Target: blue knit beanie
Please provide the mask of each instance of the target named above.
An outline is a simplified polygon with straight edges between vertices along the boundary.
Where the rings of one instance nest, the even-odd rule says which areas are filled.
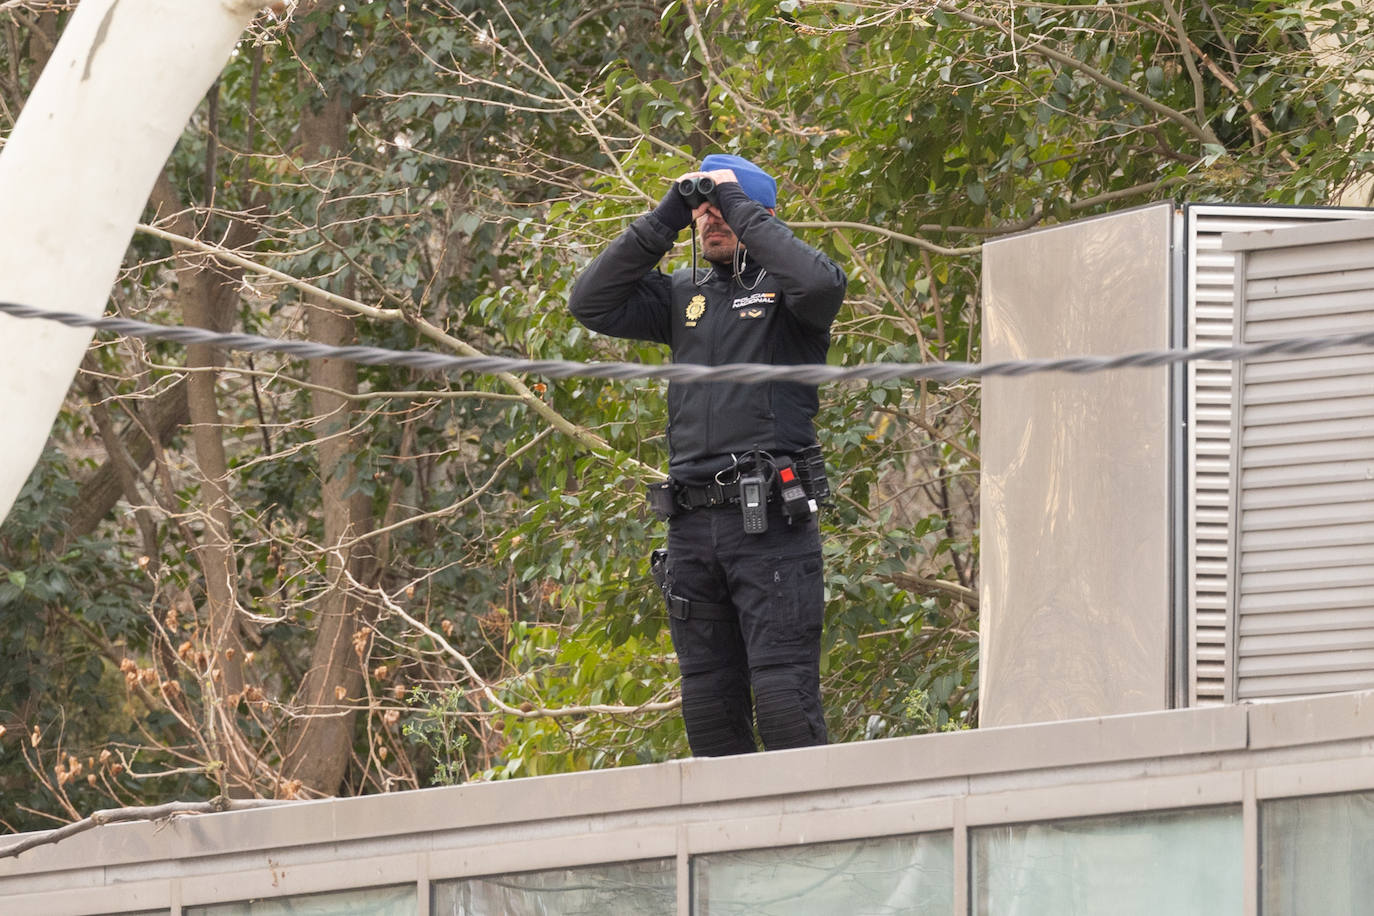
[[[775,180],[755,164],[739,156],[727,154],[710,154],[703,159],[700,170],[706,172],[721,169],[729,169],[733,171],[742,189],[751,198],[766,208],[776,209],[777,201],[777,186]]]

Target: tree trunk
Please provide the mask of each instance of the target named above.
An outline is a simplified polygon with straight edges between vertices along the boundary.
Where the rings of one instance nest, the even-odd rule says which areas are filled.
[[[347,395],[359,390],[356,364],[328,359],[311,361],[311,381],[322,388],[312,395],[322,496],[328,590],[320,597],[317,631],[309,669],[298,693],[298,704],[304,708],[289,733],[283,770],[286,780],[296,780],[313,791],[330,795],[338,793],[347,769],[355,726],[357,697],[363,692],[362,644],[355,642],[366,610],[343,575],[346,570],[361,582],[371,575],[373,553],[369,542],[348,549],[342,543],[370,530],[372,523],[370,498],[358,490],[355,441],[350,431],[355,411]],[[300,134],[305,155],[325,159],[346,148],[350,115],[347,100],[336,94],[317,112],[307,112],[302,119]],[[355,341],[353,318],[313,301],[305,312],[309,339],[334,346],[347,346]]]
[[[295,779],[316,792],[337,794],[348,764],[356,716],[356,702],[362,691],[364,674],[355,637],[359,632],[364,609],[343,574],[345,569],[361,582],[370,576],[371,552],[367,544],[346,548],[336,546],[371,529],[371,506],[367,495],[356,490],[357,472],[354,463],[353,437],[347,432],[352,414],[349,401],[337,394],[317,390],[312,403],[320,421],[317,448],[321,480],[328,589],[320,598],[317,631],[309,668],[298,696],[304,715],[293,724],[284,769],[287,780]],[[344,347],[354,340],[352,319],[313,305],[306,315],[310,339]],[[337,360],[312,361],[311,382],[342,392],[357,392],[357,367]]]
[[[86,0],[78,5],[0,155],[0,200],[5,202],[5,218],[0,224],[0,300],[95,316],[102,311],[148,193],[187,122],[259,5],[251,0]],[[92,335],[90,331],[0,316],[0,399],[8,408],[6,436],[0,454],[0,516],[6,515],[37,460]]]
[[[201,534],[193,548],[204,578],[209,651],[212,659],[203,690],[214,697],[215,720],[207,723],[216,741],[215,756],[227,764],[228,790],[240,792],[252,783],[251,763],[243,757],[246,746],[237,733],[237,705],[244,688],[242,631],[238,607],[238,569],[233,536],[233,500],[229,488],[229,467],[216,391],[217,370],[223,359],[222,352],[204,343],[187,346],[187,407],[197,468],[201,475]],[[179,296],[187,325],[224,333],[235,325],[242,268],[225,268],[201,253],[178,250],[176,262]],[[175,232],[188,238],[196,235],[195,220],[183,212],[170,181],[164,172],[155,185],[151,200],[158,212],[179,214],[171,220]],[[224,242],[230,249],[251,241],[253,228],[242,221],[233,221]]]
[[[220,759],[231,763],[227,730],[236,728],[234,708],[243,689],[242,661],[243,653],[237,610],[238,573],[234,550],[232,499],[228,489],[229,470],[215,390],[217,351],[205,344],[192,344],[187,347],[188,385],[188,402],[197,467],[201,475],[202,529],[195,551],[205,582],[205,601],[209,626],[209,649],[214,660],[203,689],[214,692],[223,716],[214,732],[222,745],[215,750]],[[223,281],[213,270],[179,266],[181,297],[187,325],[225,331],[216,294]],[[231,766],[230,777],[247,778],[247,774]]]

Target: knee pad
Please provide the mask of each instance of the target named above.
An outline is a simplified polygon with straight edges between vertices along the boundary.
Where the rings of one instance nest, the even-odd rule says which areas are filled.
[[[767,751],[827,744],[827,736],[819,695],[819,688],[814,677],[791,666],[777,666],[756,670],[754,674],[754,698],[759,734]]]
[[[733,755],[758,751],[754,739],[747,681],[738,676],[729,676],[720,671],[682,676],[682,712],[690,747],[694,756],[700,757]]]

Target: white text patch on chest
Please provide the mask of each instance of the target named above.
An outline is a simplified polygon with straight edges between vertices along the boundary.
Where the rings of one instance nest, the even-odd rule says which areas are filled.
[[[776,292],[762,292],[735,299],[732,304],[732,308],[736,310],[753,306],[770,305],[774,304],[777,294]]]

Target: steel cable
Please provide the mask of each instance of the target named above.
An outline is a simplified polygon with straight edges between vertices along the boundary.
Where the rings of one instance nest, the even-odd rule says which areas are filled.
[[[1276,355],[1299,355],[1346,347],[1374,348],[1374,332],[1289,338],[1259,343],[1196,349],[1149,350],[1117,355],[1008,360],[990,363],[948,362],[920,363],[871,363],[846,367],[816,364],[782,365],[739,363],[714,366],[684,363],[652,364],[519,359],[490,356],[454,356],[428,351],[403,351],[365,346],[337,347],[305,341],[276,340],[252,334],[216,332],[198,328],[159,325],[126,318],[92,317],[0,302],[0,313],[18,318],[49,320],[63,325],[149,339],[210,345],[228,350],[278,353],[304,359],[332,358],[367,365],[390,365],[449,373],[495,374],[500,373],[531,374],[549,378],[652,379],[687,382],[725,381],[744,382],[792,381],[818,385],[846,381],[882,382],[902,379],[944,381],[990,377],[1012,377],[1053,372],[1084,374],[1127,368],[1150,368],[1195,361],[1241,361]]]

